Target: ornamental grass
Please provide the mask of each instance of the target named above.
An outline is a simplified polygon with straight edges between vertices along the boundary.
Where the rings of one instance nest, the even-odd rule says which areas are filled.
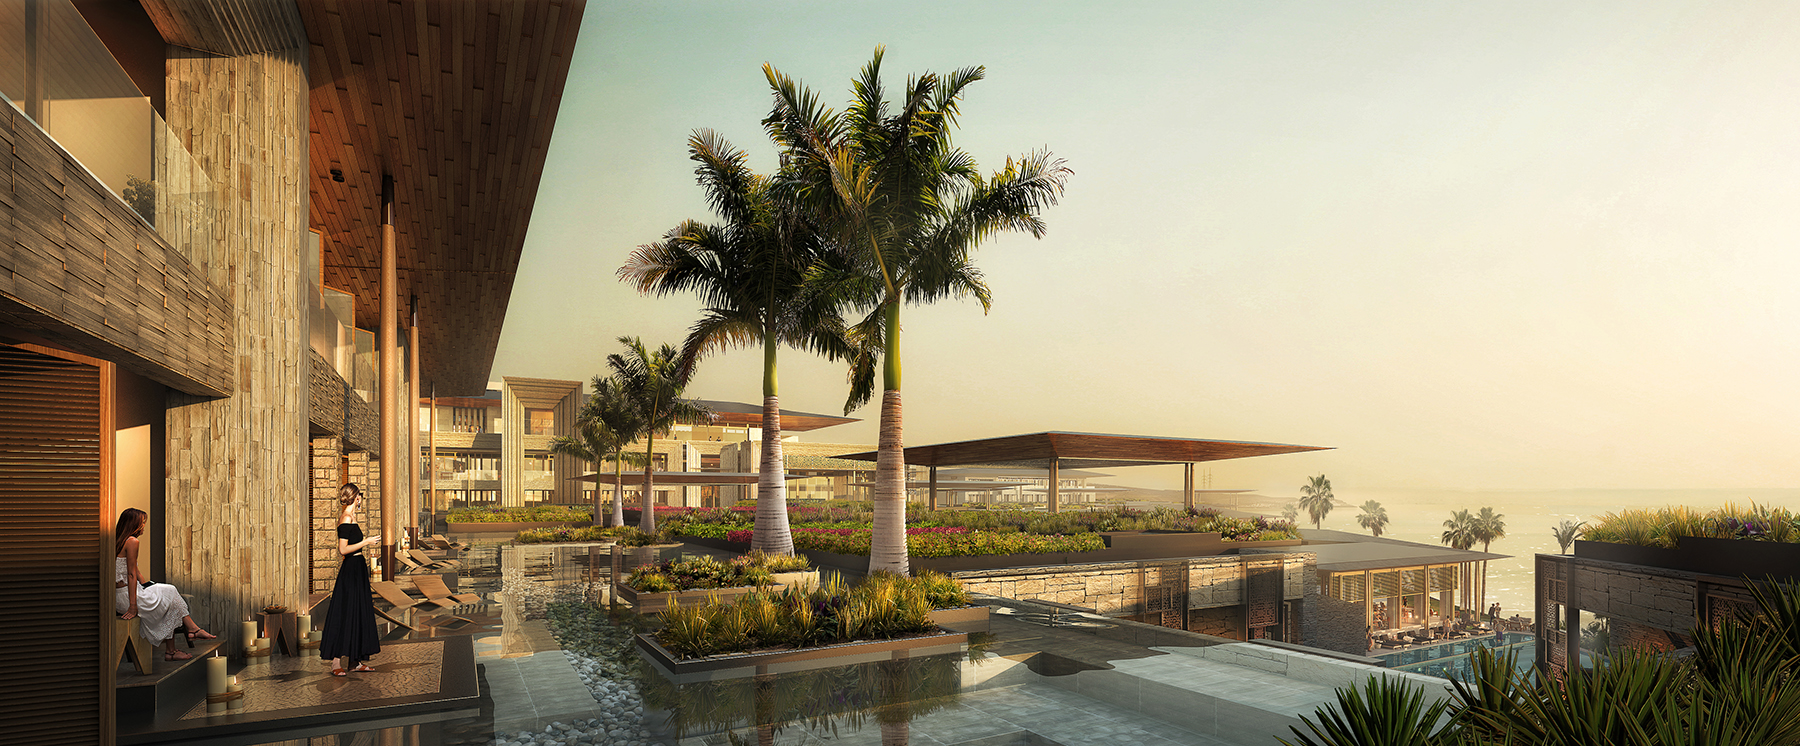
[[[834,574],[818,587],[752,592],[727,603],[712,597],[699,604],[683,605],[674,600],[663,614],[663,628],[654,634],[656,641],[681,659],[763,650],[803,648],[870,640],[882,640],[926,634],[937,629],[930,619],[930,611],[967,605],[968,600],[957,581],[937,573],[924,573],[912,578],[877,571],[852,588]]]
[[[786,555],[768,555],[757,551],[724,562],[709,556],[694,557],[641,566],[633,570],[625,583],[638,592],[655,593],[772,585],[774,573],[804,571],[812,567],[805,557]]]
[[[450,511],[447,521],[453,523],[511,523],[548,522],[583,522],[592,520],[591,509],[583,506],[561,505],[541,505],[530,507],[479,509],[462,509]]]
[[[1684,506],[1626,510],[1605,514],[1585,525],[1579,537],[1584,540],[1649,547],[1676,548],[1681,537],[1692,537],[1800,543],[1800,516],[1785,508],[1763,506],[1753,503],[1747,510],[1730,503],[1706,513]]]

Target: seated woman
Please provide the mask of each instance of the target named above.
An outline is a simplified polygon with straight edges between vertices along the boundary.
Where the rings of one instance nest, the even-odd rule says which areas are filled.
[[[181,628],[189,639],[212,639],[216,636],[200,628],[191,617],[185,601],[173,586],[161,582],[145,587],[138,563],[139,539],[147,526],[147,513],[135,508],[129,508],[121,513],[115,528],[115,609],[123,619],[140,618],[139,635],[152,644],[163,643],[166,649],[165,661],[187,660],[191,655],[174,647],[174,634],[177,627]]]

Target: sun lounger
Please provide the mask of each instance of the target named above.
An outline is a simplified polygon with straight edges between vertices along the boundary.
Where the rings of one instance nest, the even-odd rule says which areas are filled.
[[[399,627],[404,628],[410,631],[417,631],[418,628],[408,624],[387,611],[377,608],[374,610],[376,615]]]
[[[462,563],[456,560],[447,559],[435,560],[416,549],[406,549],[403,554],[419,565],[429,570],[457,569],[461,567]],[[400,552],[395,556],[400,556]]]
[[[394,556],[395,560],[402,566],[400,572],[402,575],[434,573],[442,570],[429,568],[418,563],[409,558],[406,554],[397,552]]]
[[[393,611],[399,611],[429,602],[429,598],[425,599],[417,599],[410,596],[396,583],[392,581],[377,581],[371,583],[371,588],[379,597],[390,605]]]
[[[440,575],[422,575],[414,578],[414,582],[419,591],[430,600],[441,605],[448,605],[443,603],[446,599],[452,601],[463,604],[470,604],[483,603],[479,595],[471,593],[456,594],[451,592]]]
[[[443,536],[438,534],[432,534],[426,538],[426,543],[437,548],[446,550],[453,549],[463,549],[464,545],[450,540]]]

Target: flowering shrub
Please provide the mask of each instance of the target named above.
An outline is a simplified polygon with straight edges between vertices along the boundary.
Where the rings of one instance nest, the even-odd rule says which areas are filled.
[[[985,532],[947,533],[938,532],[913,534],[909,533],[907,541],[909,554],[918,557],[939,557],[1099,551],[1104,548],[1104,543],[1098,534],[1081,534],[1069,536],[1043,536],[1030,534]],[[852,555],[869,555],[871,543],[870,531],[843,533],[795,532],[794,539],[796,548]]]
[[[1625,510],[1600,516],[1581,530],[1583,540],[1666,548],[1676,548],[1680,537],[1716,538],[1800,543],[1800,516],[1785,508],[1761,506],[1753,503],[1748,510],[1729,504],[1705,513],[1683,506],[1648,509]]]
[[[735,587],[768,585],[773,582],[773,573],[807,570],[811,564],[803,557],[787,555],[776,556],[753,552],[724,562],[711,557],[696,557],[641,566],[633,570],[626,583],[635,590],[642,592],[666,592]]]
[[[496,509],[471,509],[450,511],[448,521],[454,523],[564,522],[584,522],[592,520],[591,509],[582,506],[560,505],[545,505],[531,507]]]
[[[803,527],[790,529],[794,534],[805,533],[830,534],[848,536],[857,533],[867,533],[873,530],[867,527],[849,528],[807,528]],[[954,534],[967,533],[968,529],[961,527],[914,527],[906,529],[909,536],[925,534]],[[729,541],[743,543],[752,543],[754,534],[754,529],[738,529],[724,532],[723,538]]]

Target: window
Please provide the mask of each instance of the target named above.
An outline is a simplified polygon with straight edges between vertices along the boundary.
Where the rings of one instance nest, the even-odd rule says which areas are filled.
[[[554,411],[546,409],[526,409],[527,429],[525,435],[548,435],[553,434],[555,424]]]
[[[447,424],[440,420],[443,432],[474,433],[481,433],[485,431],[486,410],[482,408],[460,407],[450,407],[448,420]]]

